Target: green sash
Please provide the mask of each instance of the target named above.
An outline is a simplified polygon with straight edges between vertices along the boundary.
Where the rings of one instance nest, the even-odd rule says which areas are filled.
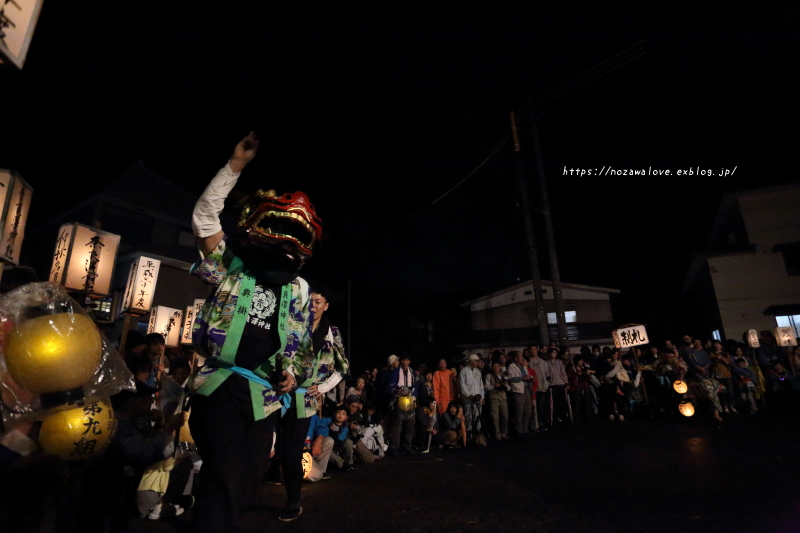
[[[243,271],[234,315],[224,341],[219,357],[209,362],[218,368],[197,391],[198,395],[209,396],[234,372],[230,369],[235,366],[235,358],[249,313],[255,286],[255,278]],[[287,342],[286,337],[290,302],[292,295],[291,282],[281,287],[281,293],[278,322],[278,333],[280,341],[280,348],[273,354],[258,368],[253,371],[260,378],[267,379],[268,375],[276,368],[276,363],[282,361]],[[269,389],[262,384],[248,379],[255,420],[265,419],[264,408],[264,392]],[[232,274],[243,269],[243,264],[239,258],[233,258],[229,270]]]

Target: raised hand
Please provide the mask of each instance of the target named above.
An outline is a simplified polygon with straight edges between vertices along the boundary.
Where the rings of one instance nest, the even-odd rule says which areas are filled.
[[[240,172],[255,156],[258,150],[259,142],[255,136],[255,134],[252,130],[248,135],[237,144],[232,155],[229,163],[232,171],[236,173]]]

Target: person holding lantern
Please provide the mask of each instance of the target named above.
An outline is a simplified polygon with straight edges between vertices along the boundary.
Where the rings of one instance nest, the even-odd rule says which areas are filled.
[[[196,204],[192,222],[202,259],[191,270],[216,289],[196,317],[193,334],[194,345],[208,362],[189,379],[189,388],[193,391],[191,429],[200,454],[204,460],[194,524],[194,531],[238,531],[240,517],[250,504],[268,468],[274,428],[280,427],[283,444],[282,456],[285,480],[302,480],[302,453],[311,415],[316,411],[312,395],[305,390],[316,382],[320,364],[314,354],[311,335],[314,317],[309,286],[298,274],[321,235],[321,222],[306,195],[301,192],[279,196],[273,191],[258,191],[241,202],[235,235],[225,236],[218,217],[241,172],[256,155],[259,142],[252,132],[236,145],[232,157],[213,179]],[[299,484],[289,488],[290,498],[280,520],[295,520],[301,513]]]

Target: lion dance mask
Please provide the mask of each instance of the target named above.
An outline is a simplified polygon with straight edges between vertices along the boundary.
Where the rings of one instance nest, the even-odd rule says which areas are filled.
[[[320,239],[322,234],[322,221],[317,215],[314,207],[305,193],[298,191],[278,196],[274,190],[259,190],[240,204],[241,210],[237,225],[236,253],[256,278],[271,284],[284,284],[293,281],[306,259],[312,255],[312,249]]]

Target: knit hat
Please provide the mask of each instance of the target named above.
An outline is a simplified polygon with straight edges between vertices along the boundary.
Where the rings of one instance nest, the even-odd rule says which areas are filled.
[[[389,356],[388,360],[387,360],[389,365],[392,365],[396,360],[397,362],[398,358],[396,355],[393,354]]]

